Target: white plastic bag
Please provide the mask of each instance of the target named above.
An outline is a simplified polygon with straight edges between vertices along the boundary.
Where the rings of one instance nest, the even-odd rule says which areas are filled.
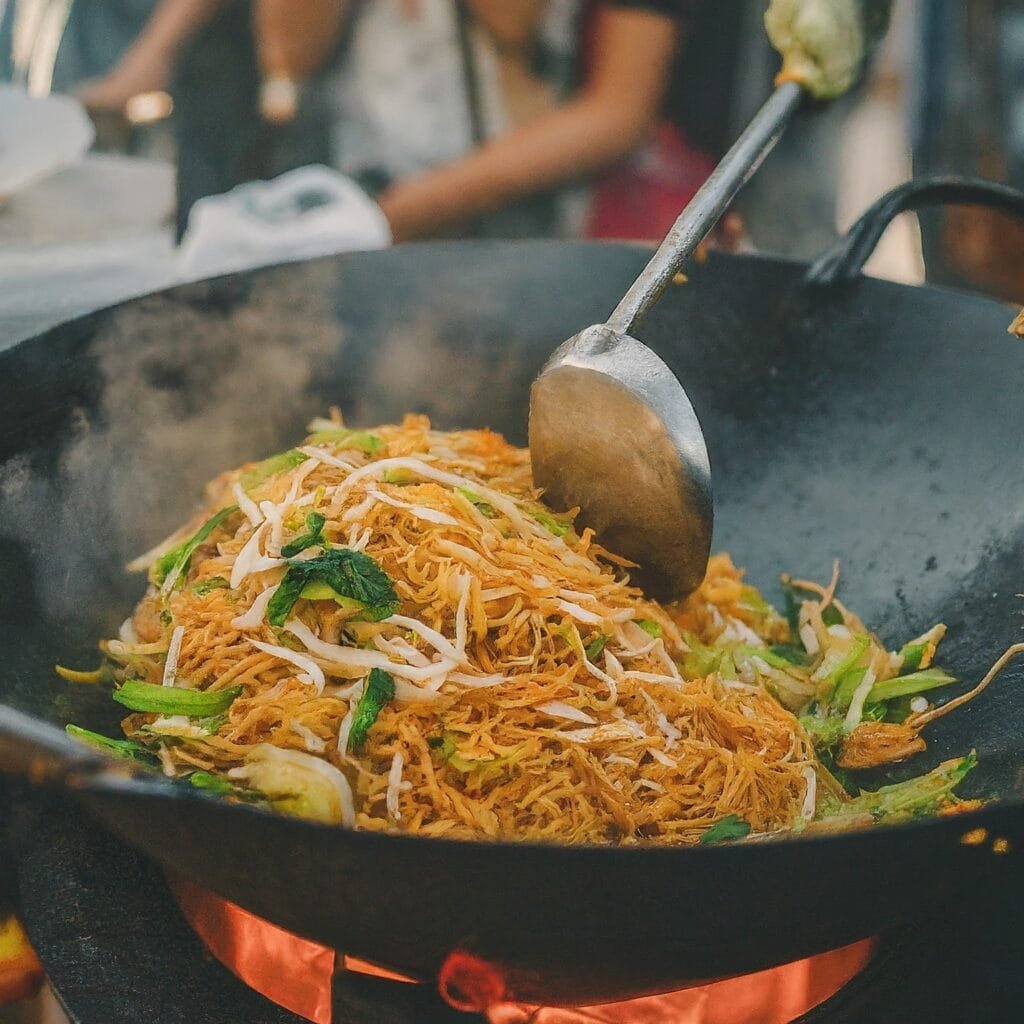
[[[79,162],[92,144],[95,135],[92,123],[78,101],[66,96],[34,97],[22,90],[8,85],[0,85],[0,201],[15,194],[30,184],[45,178],[62,168]]]
[[[264,265],[300,260],[342,252],[384,248],[391,243],[390,227],[380,208],[350,179],[324,166],[310,165],[282,175],[270,181],[247,183],[221,195],[204,198],[193,206],[179,252],[179,277],[188,280]]]

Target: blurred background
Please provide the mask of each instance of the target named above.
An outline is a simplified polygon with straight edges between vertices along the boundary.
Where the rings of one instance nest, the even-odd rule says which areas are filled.
[[[572,236],[650,240],[659,238],[769,91],[779,60],[764,38],[764,0],[302,0],[0,0],[0,78],[34,98],[73,96],[85,109],[92,128],[77,152],[52,155],[56,173],[0,177],[0,271],[12,281],[59,271],[70,281],[54,320],[87,305],[191,277],[253,264],[430,237]],[[1024,0],[895,0],[891,28],[852,93],[804,114],[740,198],[714,244],[807,259],[819,253],[882,192],[913,175],[955,171],[1024,185]],[[949,212],[899,218],[868,266],[869,273],[911,283],[928,279],[1022,301],[1022,229],[998,213],[956,207]],[[17,113],[42,146],[69,147],[68,109],[52,120],[40,113]],[[0,103],[0,134],[11,162],[11,89]],[[275,182],[210,202],[245,182]]]

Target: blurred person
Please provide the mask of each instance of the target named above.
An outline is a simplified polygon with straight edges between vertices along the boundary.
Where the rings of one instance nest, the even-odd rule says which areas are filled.
[[[569,183],[587,180],[633,153],[655,131],[669,83],[686,6],[678,0],[622,0],[581,4],[578,23],[585,42],[582,78],[563,102],[545,101],[539,88],[517,113],[509,99],[530,94],[525,73],[546,3],[534,2],[510,5],[499,0],[374,0],[352,7],[336,57],[327,69],[268,67],[267,51],[303,53],[301,26],[283,16],[279,1],[257,0],[256,40],[248,45],[262,67],[264,114],[268,112],[268,85],[280,85],[273,96],[303,128],[284,126],[282,151],[299,142],[305,157],[324,117],[330,122],[327,161],[365,186],[380,202],[397,241],[446,233],[551,234],[558,230],[557,190]],[[218,115],[196,92],[194,83],[223,65],[226,48],[239,45],[239,19],[227,27],[227,11],[192,48],[193,73],[179,75],[179,87],[194,98],[185,101],[184,120],[194,116],[201,124],[199,135],[217,147],[215,122],[252,114],[253,96],[237,94],[235,116],[222,109]],[[674,216],[706,174],[709,165],[705,159],[670,205]],[[298,81],[319,76],[319,88],[298,95]],[[518,89],[508,89],[509,69],[518,70]],[[226,175],[219,192],[246,178]],[[204,189],[183,195],[183,208]],[[197,133],[182,128],[185,146]],[[261,131],[250,123],[247,134],[257,137]],[[646,238],[659,231],[643,228]],[[273,29],[278,41],[267,43]]]

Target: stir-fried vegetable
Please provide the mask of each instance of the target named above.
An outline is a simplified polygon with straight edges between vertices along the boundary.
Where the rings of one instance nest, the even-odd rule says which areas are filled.
[[[115,757],[128,760],[136,760],[151,764],[155,762],[155,756],[143,745],[136,741],[124,739],[114,739],[69,723],[65,728],[68,735]]]
[[[905,781],[884,786],[873,792],[866,791],[848,801],[828,801],[819,811],[819,817],[847,817],[869,814],[876,820],[900,820],[934,814],[944,807],[961,781],[977,764],[976,752],[972,751],[969,755],[945,761],[926,774]]]
[[[181,545],[167,552],[158,558],[152,567],[151,578],[155,584],[163,584],[168,577],[173,575],[176,579],[187,572],[194,552],[206,539],[234,513],[238,511],[238,506],[232,505],[219,511],[208,519],[193,536]]]
[[[365,687],[356,707],[348,740],[348,750],[358,750],[365,742],[368,734],[385,704],[394,699],[395,693],[395,685],[393,677],[383,670],[375,668],[368,675]]]
[[[128,680],[112,692],[113,699],[133,711],[154,713],[165,716],[183,716],[203,719],[226,712],[233,702],[242,693],[242,687],[237,686],[222,690],[196,690],[148,683],[138,680]]]
[[[321,514],[315,512],[307,515],[305,522],[307,532],[295,538],[280,549],[282,557],[291,558],[310,547],[324,544],[323,529],[327,519]]]
[[[702,834],[699,841],[703,845],[714,844],[743,838],[751,832],[752,826],[738,815],[732,814],[721,819]]]
[[[252,491],[271,478],[304,462],[308,459],[307,455],[295,449],[290,449],[268,458],[257,463],[241,474],[239,483],[243,491],[248,492]]]
[[[356,449],[370,455],[377,453],[384,445],[383,440],[378,436],[368,433],[343,428],[318,430],[307,438],[307,443],[311,445],[330,445],[337,448],[347,448]]]
[[[301,598],[312,600],[333,599],[344,606],[359,608],[363,616],[372,621],[378,621],[396,613],[398,600],[390,579],[373,558],[349,548],[335,548],[315,558],[292,564],[267,607],[267,619],[273,625],[283,627],[295,603]]]

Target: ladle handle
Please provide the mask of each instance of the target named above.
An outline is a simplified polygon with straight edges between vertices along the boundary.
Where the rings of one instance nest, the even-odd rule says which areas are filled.
[[[651,259],[606,322],[612,331],[628,335],[659,298],[676,273],[680,270],[778,141],[802,99],[802,88],[792,81],[778,86],[680,215]]]
[[[22,777],[35,784],[47,783],[61,785],[69,784],[73,778],[93,774],[108,767],[110,762],[103,756],[69,737],[56,727],[31,716],[5,706],[0,706],[0,774],[10,774]]]

